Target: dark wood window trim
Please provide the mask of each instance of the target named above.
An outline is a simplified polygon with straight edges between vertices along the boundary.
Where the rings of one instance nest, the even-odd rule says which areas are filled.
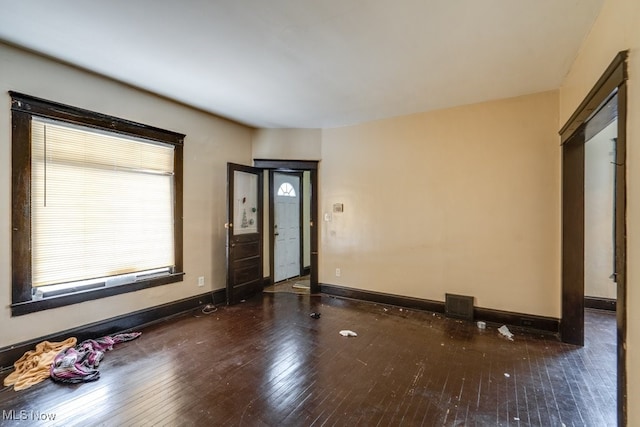
[[[107,115],[38,98],[10,91],[12,120],[12,302],[11,307],[12,315],[16,316],[138,290],[150,287],[181,281],[183,276],[183,147],[185,135]],[[128,136],[145,138],[174,145],[174,156],[174,229],[175,267],[171,274],[140,280],[130,284],[84,291],[38,300],[32,300],[31,227],[31,120],[33,116],[42,117],[117,133]]]

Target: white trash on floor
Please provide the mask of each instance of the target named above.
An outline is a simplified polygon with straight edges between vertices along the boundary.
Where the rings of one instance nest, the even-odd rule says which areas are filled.
[[[515,336],[511,333],[506,325],[502,325],[498,330],[498,332],[510,340],[513,341],[513,336]]]

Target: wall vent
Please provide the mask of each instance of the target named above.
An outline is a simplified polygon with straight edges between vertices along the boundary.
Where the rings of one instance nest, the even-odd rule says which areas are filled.
[[[472,321],[474,317],[474,296],[467,296],[451,294],[446,294],[445,305],[445,315],[448,317]]]

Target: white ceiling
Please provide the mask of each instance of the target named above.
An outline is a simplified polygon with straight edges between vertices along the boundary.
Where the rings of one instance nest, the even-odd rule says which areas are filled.
[[[0,39],[39,52],[190,105],[256,127],[320,128],[332,127],[549,90],[558,88],[597,16],[603,0],[184,0],[28,0],[0,0]]]

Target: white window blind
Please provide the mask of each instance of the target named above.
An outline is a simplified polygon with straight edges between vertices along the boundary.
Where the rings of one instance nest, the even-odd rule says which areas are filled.
[[[174,150],[172,145],[140,140],[52,121],[33,118],[32,123],[32,287],[118,275],[174,266],[173,209],[174,204],[173,181]]]

